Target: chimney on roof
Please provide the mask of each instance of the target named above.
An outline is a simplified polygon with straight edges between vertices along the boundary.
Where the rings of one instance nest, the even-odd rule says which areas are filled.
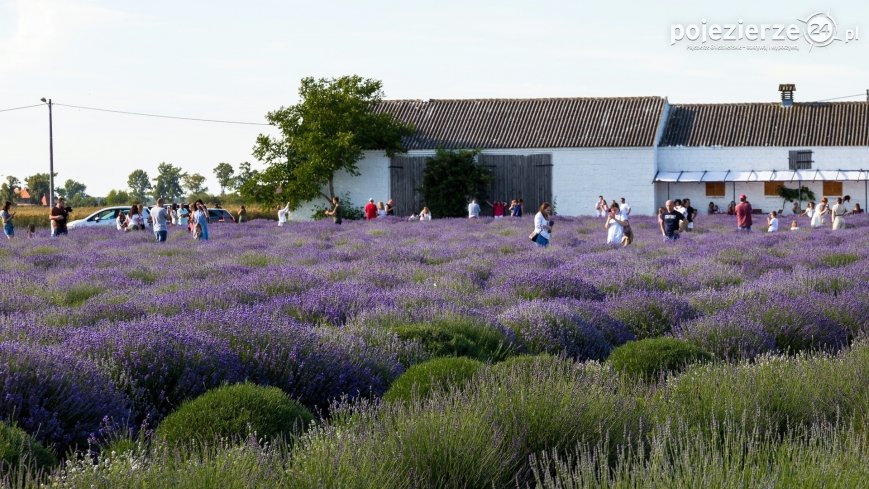
[[[778,89],[781,93],[781,101],[782,107],[789,107],[793,106],[793,93],[796,89],[795,88],[795,84],[780,84]]]

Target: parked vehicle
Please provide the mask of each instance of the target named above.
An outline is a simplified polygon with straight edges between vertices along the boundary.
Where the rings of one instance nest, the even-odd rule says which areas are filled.
[[[216,222],[221,222],[234,223],[235,219],[232,214],[228,211],[224,209],[220,208],[208,208],[209,217],[209,221],[213,223]]]
[[[68,229],[76,229],[85,227],[102,226],[115,226],[115,221],[119,213],[128,214],[130,210],[130,206],[115,206],[104,208],[95,212],[85,218],[71,221],[67,225]]]

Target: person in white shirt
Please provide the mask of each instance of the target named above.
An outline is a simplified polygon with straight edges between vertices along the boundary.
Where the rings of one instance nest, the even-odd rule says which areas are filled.
[[[777,232],[779,227],[779,222],[777,216],[777,211],[771,211],[768,217],[768,232]]]
[[[595,206],[595,210],[598,217],[606,217],[609,207],[606,202],[606,201],[602,195],[600,195],[598,201]]]
[[[552,210],[551,205],[547,202],[543,202],[534,218],[534,231],[530,237],[539,247],[546,247],[550,244],[552,226],[555,223],[550,219]]]
[[[282,226],[288,222],[289,209],[290,205],[288,202],[285,207],[280,209],[278,212],[278,226]]]
[[[141,213],[143,222],[143,229],[148,229],[151,225],[150,210],[147,206],[139,205],[139,209]]]
[[[428,207],[424,207],[421,211],[419,216],[419,220],[422,221],[431,221],[432,217],[431,213]]]
[[[469,219],[479,218],[480,214],[480,207],[476,199],[473,199],[468,206],[468,215]]]
[[[630,215],[631,210],[631,206],[627,203],[625,198],[621,196],[620,200],[620,204],[619,206],[620,214],[625,218],[629,217]]]
[[[119,231],[125,231],[127,224],[127,217],[123,210],[119,210],[116,219],[115,218],[116,224],[116,229]]]
[[[154,208],[150,215],[153,225],[153,231],[157,242],[166,242],[168,231],[168,226],[167,222],[168,218],[168,214],[167,210],[164,206],[164,201],[162,198],[158,198]]]

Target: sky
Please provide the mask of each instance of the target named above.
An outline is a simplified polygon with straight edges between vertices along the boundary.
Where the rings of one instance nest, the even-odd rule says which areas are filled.
[[[61,104],[183,117],[264,123],[266,112],[298,102],[298,81],[307,76],[328,78],[354,74],[382,80],[386,97],[406,99],[540,97],[664,96],[674,103],[778,101],[778,83],[795,83],[797,103],[864,94],[841,100],[865,100],[869,82],[869,1],[684,1],[636,2],[419,0],[397,1],[155,0],[0,0],[0,176],[25,177],[49,169],[48,111],[45,106],[1,112],[5,109],[37,104],[42,96]],[[53,111],[56,183],[70,178],[86,184],[89,195],[104,195],[111,189],[123,189],[132,170],[143,169],[153,178],[158,164],[165,161],[208,177],[209,191],[220,191],[212,171],[219,162],[260,164],[250,154],[258,133],[277,134],[271,126],[212,123],[98,112],[55,105]],[[836,37],[844,39],[850,30],[858,39],[824,44],[823,22],[816,22],[815,46],[806,41],[694,41],[678,38],[679,27],[737,24],[798,24],[819,12],[836,21]],[[697,46],[783,46],[795,51],[701,49]]]

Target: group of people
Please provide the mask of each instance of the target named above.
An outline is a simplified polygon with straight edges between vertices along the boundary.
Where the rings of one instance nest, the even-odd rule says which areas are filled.
[[[393,199],[389,199],[385,204],[382,200],[375,204],[373,198],[370,198],[364,208],[364,212],[366,220],[371,220],[395,215],[395,204]]]
[[[809,217],[811,228],[818,228],[823,227],[826,223],[826,216],[830,215],[832,223],[832,229],[836,230],[845,228],[844,216],[850,214],[859,214],[864,212],[858,202],[850,212],[846,205],[850,200],[850,196],[845,196],[836,198],[836,203],[830,208],[828,198],[824,196],[818,204],[812,201],[807,204],[807,208],[797,215]],[[792,229],[796,226],[792,223]]]
[[[506,216],[508,212],[510,217],[522,217],[524,208],[524,199],[514,199],[508,204],[504,201],[499,201],[491,202],[486,199],[485,204],[493,208],[493,217],[498,219]],[[477,199],[472,199],[468,206],[468,219],[474,219],[479,218],[481,214],[481,208]]]
[[[202,200],[198,200],[194,203],[181,205],[174,203],[167,207],[163,198],[158,198],[155,206],[150,208],[140,204],[132,204],[128,214],[118,210],[115,220],[117,230],[126,232],[151,229],[157,242],[163,242],[167,241],[170,226],[186,227],[188,232],[197,240],[209,240],[208,230],[209,216],[208,209]],[[244,205],[240,210],[244,210]]]

